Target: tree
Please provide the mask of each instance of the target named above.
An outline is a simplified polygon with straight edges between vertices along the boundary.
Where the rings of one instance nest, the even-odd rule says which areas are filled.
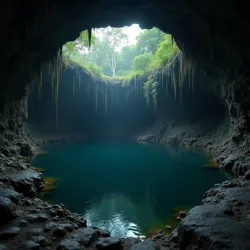
[[[81,32],[79,37],[74,41],[68,42],[62,46],[62,52],[64,60],[68,60],[71,59],[72,56],[79,55],[81,51],[83,54],[84,50],[85,52],[89,46],[89,39],[87,30]],[[92,45],[95,44],[96,40],[96,38],[93,34],[91,37],[91,43]]]
[[[116,60],[118,61],[119,69],[125,71],[131,70],[132,69],[133,61],[134,58],[137,54],[136,49],[136,45],[131,45],[129,46],[125,46],[122,48],[118,58],[120,60]]]
[[[165,33],[164,33],[157,28],[153,28],[149,30],[146,30],[139,35],[137,39],[138,39],[137,48],[137,53],[140,54],[147,52],[152,52],[150,53],[155,54],[159,44],[163,41],[164,41],[165,35]]]
[[[159,47],[156,52],[155,57],[158,62],[159,65],[161,65],[168,61],[171,61],[176,54],[178,53],[179,49],[175,42],[172,40],[172,36],[168,34],[169,35],[165,35],[165,37],[164,41],[160,43]]]
[[[103,75],[102,69],[95,64],[96,63],[92,62],[88,64],[87,67],[89,70],[99,76]]]
[[[154,59],[153,55],[150,51],[149,53],[145,53],[141,55],[139,55],[135,57],[134,56],[133,63],[133,70],[137,71],[141,71],[146,72],[149,66],[152,62]]]
[[[111,76],[116,76],[117,71],[119,62],[118,57],[120,60],[120,53],[118,52],[119,48],[127,42],[128,38],[126,34],[124,33],[122,28],[113,28],[110,27],[106,28],[102,28],[97,30],[96,33],[96,41],[95,45],[91,47],[90,53],[86,53],[85,57],[87,57],[87,61],[90,62],[95,62],[99,67],[103,68],[104,72],[110,72],[111,70]],[[108,66],[110,70],[107,70],[107,66]]]
[[[112,72],[112,77],[116,76],[117,62],[117,53],[115,53],[118,49],[123,43],[127,42],[128,38],[126,34],[124,33],[122,28],[115,28],[107,27],[109,28],[101,29],[100,28],[101,33],[102,31],[103,39],[106,43],[106,60]]]

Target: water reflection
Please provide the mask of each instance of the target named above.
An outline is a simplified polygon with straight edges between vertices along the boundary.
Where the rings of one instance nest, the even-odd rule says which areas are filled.
[[[142,232],[142,229],[140,228],[138,219],[136,217],[137,209],[136,204],[132,203],[132,201],[127,197],[123,195],[115,193],[111,193],[107,194],[104,194],[102,198],[98,201],[91,201],[86,203],[86,210],[84,214],[83,213],[84,218],[88,220],[88,225],[93,226],[104,228],[111,232],[111,234],[121,237],[139,237],[143,238],[145,237]]]
[[[144,145],[133,143],[96,143],[91,144],[59,145],[47,147],[49,154],[42,157],[36,157],[31,164],[46,169],[45,175],[59,177],[58,185],[48,198],[56,203],[63,203],[74,212],[82,213],[90,225],[101,227],[111,231],[112,235],[121,237],[150,235],[150,232],[164,228],[172,214],[175,207],[189,207],[199,204],[205,192],[215,184],[226,178],[219,170],[202,167],[207,163],[208,159],[205,155],[198,151],[175,147],[164,147],[160,145]]]

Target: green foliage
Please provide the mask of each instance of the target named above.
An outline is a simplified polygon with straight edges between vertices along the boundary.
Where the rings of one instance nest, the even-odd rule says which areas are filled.
[[[145,82],[143,87],[144,91],[144,96],[146,99],[148,106],[150,103],[150,97],[152,97],[154,106],[154,110],[155,110],[157,101],[157,94],[158,96],[157,90],[159,83],[152,78],[149,78],[148,81]]]
[[[87,69],[94,73],[95,74],[99,76],[102,76],[103,74],[103,73],[100,67],[99,67],[93,62],[92,62],[87,65]]]
[[[63,45],[62,50],[63,63],[67,64],[69,60],[75,61],[74,60],[74,56],[72,59],[72,56],[79,55],[79,51],[83,51],[87,49],[89,45],[89,35],[87,30],[81,32],[78,38],[74,41],[67,42],[67,43]],[[94,45],[96,42],[96,38],[92,33],[91,39],[91,43]],[[78,63],[77,61],[76,63]]]
[[[133,61],[133,65],[132,67],[134,71],[141,71],[146,72],[148,69],[150,64],[153,62],[154,58],[152,53],[151,52],[147,52],[141,55],[137,55],[139,56],[134,57]]]
[[[175,42],[172,41],[172,37],[171,35],[167,35],[166,34],[165,39],[162,43],[161,42],[156,52],[155,56],[156,60],[160,63],[160,65],[164,64],[166,62],[170,62],[179,51],[179,49]]]
[[[164,33],[157,28],[153,28],[149,30],[146,30],[139,35],[138,38],[137,49],[137,53],[140,54],[147,52],[152,52],[150,53],[155,54],[159,44],[160,43],[163,41],[164,41],[165,35],[165,33]]]
[[[83,31],[77,39],[78,40],[66,43],[63,47],[63,60],[66,65],[70,59],[81,66],[93,69],[95,74],[100,74],[100,69],[104,76],[114,77],[118,76],[132,79],[139,75],[143,75],[147,72],[153,71],[158,68],[164,68],[167,63],[168,65],[179,50],[177,46],[173,41],[171,35],[166,35],[161,31],[159,29],[155,28],[141,32],[137,38],[137,43],[134,45],[126,45],[120,48],[121,44],[126,44],[128,39],[122,28],[112,28],[110,27],[106,28],[96,29],[95,36],[91,36],[92,46],[88,49],[89,38],[88,31]]]

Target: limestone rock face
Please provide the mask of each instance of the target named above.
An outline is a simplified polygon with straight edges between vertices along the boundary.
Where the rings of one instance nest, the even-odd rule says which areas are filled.
[[[213,205],[202,205],[191,209],[187,217],[183,219],[180,225],[178,232],[178,242],[181,248],[182,249],[186,249],[190,245],[196,245],[200,247],[205,250],[208,249],[244,249],[245,245],[250,242],[248,237],[248,233],[250,229],[250,225],[245,223],[240,223],[236,220],[233,220],[226,215],[217,207]]]

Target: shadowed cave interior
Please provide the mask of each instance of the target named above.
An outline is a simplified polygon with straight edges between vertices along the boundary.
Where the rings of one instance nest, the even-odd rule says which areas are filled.
[[[0,12],[2,32],[4,36],[0,43],[0,70],[2,78],[0,96],[0,127],[1,133],[0,164],[0,248],[5,249],[207,249],[248,249],[250,244],[248,238],[249,226],[250,185],[249,158],[249,56],[249,17],[245,3],[240,4],[233,1],[185,1],[123,1],[117,2],[104,0],[87,2],[81,2],[74,0],[70,2],[50,0],[35,2],[3,1]],[[54,184],[54,177],[44,175],[31,161],[34,155],[44,161],[51,155],[42,154],[39,148],[50,147],[55,154],[54,160],[58,159],[54,145],[59,145],[66,156],[67,150],[62,145],[72,142],[90,141],[132,141],[141,147],[163,146],[160,150],[171,150],[161,156],[151,155],[152,151],[139,151],[139,147],[134,149],[145,160],[144,164],[150,163],[148,181],[142,182],[149,186],[145,195],[145,201],[149,201],[147,208],[155,207],[158,200],[166,200],[174,194],[180,192],[181,186],[172,184],[169,188],[169,193],[161,186],[152,198],[151,187],[159,183],[169,184],[174,175],[185,185],[181,187],[187,191],[182,197],[191,197],[192,183],[198,184],[202,177],[197,170],[187,171],[186,167],[169,173],[170,179],[164,180],[162,172],[167,168],[154,172],[155,160],[163,159],[167,155],[178,160],[176,167],[183,160],[199,155],[200,165],[208,161],[210,169],[202,175],[214,180],[193,203],[190,207],[177,210],[178,223],[169,225],[166,219],[160,227],[153,228],[145,239],[132,234],[133,238],[110,234],[101,224],[94,227],[83,214],[75,214],[64,205],[59,205],[34,197],[48,188],[48,183]],[[58,110],[52,100],[50,77],[45,65],[52,62],[58,67],[58,52],[67,41],[74,41],[82,30],[109,26],[120,27],[138,22],[143,29],[156,27],[171,35],[182,52],[177,59],[177,65],[172,72],[177,76],[181,75],[181,60],[183,54],[196,66],[192,89],[185,78],[182,88],[177,88],[176,97],[172,81],[167,92],[160,68],[154,71],[152,77],[158,84],[157,107],[147,106],[142,90],[148,75],[142,75],[136,79],[137,92],[133,78],[128,86],[107,84],[107,80],[95,76],[87,70],[73,63],[63,69],[57,98]],[[103,171],[102,176],[107,177],[106,182],[120,187],[121,191],[129,185],[123,179],[110,178],[112,172]],[[132,162],[133,170],[128,177],[131,187],[139,182],[137,178],[144,176],[144,168],[134,172],[134,166]],[[132,155],[122,155],[119,150],[115,155],[123,159],[124,163],[134,159]],[[43,71],[42,96],[38,97],[38,80]],[[73,96],[73,81],[81,75],[81,88],[76,88]],[[91,177],[82,190],[82,194],[97,180]],[[71,165],[73,170],[74,161],[70,162],[62,157],[60,164]],[[97,85],[101,90],[98,104],[95,97]],[[80,195],[77,190],[71,193],[67,188],[71,197]],[[138,197],[144,197],[139,189],[133,194]],[[99,153],[99,160],[106,151],[107,145]],[[101,178],[99,182],[105,190],[105,178]],[[151,210],[147,210],[146,217],[152,219]],[[90,151],[84,151],[87,158],[94,153]],[[219,174],[227,174],[222,179],[215,177]],[[196,166],[192,161],[185,165]],[[65,173],[70,177],[69,167]],[[58,191],[61,186],[58,180]],[[105,101],[105,93],[109,98]],[[35,228],[37,232],[29,232]],[[76,148],[71,152],[78,152]]]

